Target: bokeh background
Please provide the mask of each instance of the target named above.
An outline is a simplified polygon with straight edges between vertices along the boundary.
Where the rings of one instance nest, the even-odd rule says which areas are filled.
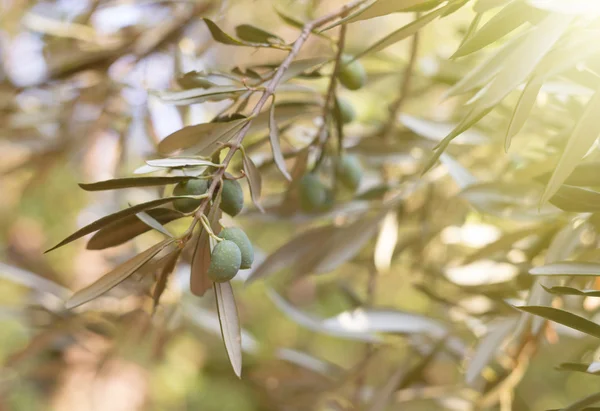
[[[161,237],[152,231],[124,245],[100,251],[87,250],[83,240],[44,255],[44,251],[81,226],[118,209],[157,197],[156,189],[135,189],[87,194],[76,184],[129,175],[155,154],[156,142],[185,125],[208,121],[228,104],[221,102],[182,107],[162,103],[151,91],[173,87],[176,75],[193,70],[224,70],[256,63],[277,63],[286,54],[281,51],[225,46],[214,42],[200,17],[209,16],[229,33],[237,24],[250,23],[293,41],[299,32],[282,22],[273,7],[304,20],[338,8],[343,2],[328,0],[117,1],[67,0],[47,1],[1,0],[0,7],[0,399],[0,410],[110,411],[151,410],[259,411],[268,410],[360,410],[361,397],[368,405],[392,379],[399,379],[387,407],[363,409],[416,410],[470,410],[475,390],[464,382],[465,360],[489,318],[511,311],[510,306],[499,309],[494,296],[513,295],[530,281],[519,267],[527,253],[518,247],[503,256],[504,262],[488,261],[467,269],[447,270],[452,261],[498,239],[503,231],[521,228],[522,222],[481,215],[455,196],[458,186],[439,168],[436,182],[406,202],[379,241],[392,243],[396,251],[386,264],[385,254],[372,268],[374,241],[351,262],[329,274],[284,284],[276,278],[244,287],[242,274],[234,283],[244,331],[244,367],[241,381],[232,372],[219,334],[213,296],[197,299],[186,292],[189,263],[180,263],[163,298],[163,309],[151,318],[143,278],[135,278],[89,309],[68,317],[52,314],[61,301],[55,296],[88,285],[135,250],[143,250]],[[269,298],[267,284],[274,285],[292,307],[319,317],[333,317],[364,303],[374,270],[379,271],[369,305],[412,313],[411,322],[433,318],[450,325],[464,345],[464,352],[443,352],[432,360],[426,357],[436,340],[427,335],[388,335],[377,345],[324,335],[299,324]],[[410,95],[403,112],[440,121],[454,121],[463,101],[442,100],[443,93],[473,66],[474,59],[449,60],[475,14],[469,6],[424,28],[419,35],[419,50]],[[515,392],[514,410],[557,408],[594,390],[598,381],[590,374],[555,372],[556,364],[594,356],[594,347],[577,333],[555,335],[539,346]],[[358,92],[341,91],[355,106],[359,120],[349,127],[348,135],[360,135],[387,118],[389,105],[397,96],[412,40],[406,40],[362,61],[369,74],[369,85]],[[413,177],[434,144],[409,130],[400,135],[396,152],[366,142],[355,151],[368,155],[363,193],[376,186],[383,176],[397,184]],[[254,242],[259,260],[308,226],[305,220],[260,215],[250,204],[237,220]],[[509,163],[494,146],[472,144],[481,136],[492,138],[507,119],[498,114],[489,118],[459,151],[461,162],[483,179],[499,175]],[[346,49],[349,55],[362,50],[383,34],[409,22],[414,16],[402,13],[354,24],[349,31]],[[520,156],[533,159],[545,147],[534,130],[514,143]],[[272,167],[264,166],[266,197],[280,192],[286,184]],[[284,149],[302,146],[313,123],[298,125],[285,140]],[[328,42],[314,37],[300,55],[307,57],[330,53]],[[484,374],[489,383],[512,366],[500,357]],[[259,163],[270,156],[269,146],[257,145],[252,157]],[[309,83],[324,93],[326,80]],[[186,227],[186,221],[170,225],[174,231]],[[416,365],[423,368],[407,378],[406,373]]]

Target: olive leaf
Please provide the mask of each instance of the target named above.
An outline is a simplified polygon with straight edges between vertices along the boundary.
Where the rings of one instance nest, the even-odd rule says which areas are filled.
[[[442,7],[419,18],[386,36],[356,55],[353,60],[361,58],[367,55],[384,49],[392,45],[413,35],[422,28],[441,15],[446,11],[445,7]]]
[[[581,290],[570,287],[564,286],[559,286],[547,287],[543,285],[542,286],[548,293],[556,295],[571,295],[575,296],[596,297],[600,297],[600,290]]]
[[[269,138],[272,150],[274,161],[276,165],[279,170],[288,181],[291,181],[291,177],[288,171],[286,166],[284,157],[281,150],[279,139],[278,127],[276,121],[275,112],[276,108],[275,103],[275,97],[273,97],[273,101],[269,110]]]
[[[143,211],[136,214],[136,217],[141,220],[145,224],[168,237],[173,238],[173,235],[159,222],[147,213]]]
[[[517,306],[516,308],[522,311],[539,316],[551,321],[556,322],[594,337],[600,338],[600,325],[596,324],[596,323],[574,314],[563,310],[544,306]]]
[[[257,267],[252,272],[247,278],[246,283],[249,284],[258,279],[267,277],[287,267],[293,266],[304,259],[313,252],[323,246],[329,236],[335,231],[335,227],[328,225],[308,230],[302,233],[280,247],[272,253]]]
[[[241,330],[237,307],[231,285],[228,281],[223,283],[214,283],[214,289],[217,306],[223,341],[225,345],[228,356],[233,369],[238,378],[241,378],[242,364]]]
[[[253,203],[263,214],[265,211],[260,202],[261,193],[262,189],[262,177],[260,172],[257,167],[249,156],[242,150],[243,158],[243,169],[246,174],[251,196]]]
[[[90,239],[87,244],[86,248],[90,250],[100,250],[119,245],[133,238],[150,230],[152,228],[144,223],[135,215],[131,215],[108,224],[96,232]],[[164,208],[155,208],[146,211],[146,213],[159,223],[163,225],[180,218],[182,218],[184,214],[176,210]]]
[[[284,40],[280,37],[276,35],[254,26],[249,24],[243,24],[236,27],[235,31],[238,38],[244,41],[252,43],[272,44],[273,43],[283,44]]]
[[[399,12],[414,11],[414,8],[426,4],[425,10],[432,8],[442,2],[440,1],[406,0],[377,0],[364,7],[326,27],[321,31],[325,31],[335,27],[341,24],[347,24],[359,21],[366,20]]]
[[[311,118],[320,112],[320,106],[312,102],[292,101],[278,104],[275,109],[275,119],[276,123],[279,127],[283,127],[289,124],[293,121],[297,121],[304,118]],[[248,131],[249,135],[260,133],[268,129],[269,129],[271,121],[271,108],[260,113],[254,118],[253,118]]]
[[[80,183],[79,186],[86,191],[98,191],[138,187],[160,186],[161,185],[174,184],[196,178],[192,176],[170,176],[168,177],[145,177],[123,178],[114,179],[91,183]]]
[[[172,244],[173,240],[169,239],[158,243],[132,258],[123,263],[104,275],[98,280],[85,288],[74,293],[67,301],[65,305],[67,309],[71,309],[90,301],[107,292],[122,282],[138,270],[141,266],[145,264],[166,247]]]
[[[566,146],[541,198],[540,203],[544,203],[557,192],[560,187],[568,177],[595,141],[600,134],[600,122],[597,121],[597,114],[600,110],[600,90],[597,90],[587,104],[585,110],[579,119],[570,136]]]
[[[161,296],[166,288],[167,283],[169,275],[172,273],[176,265],[178,259],[182,251],[182,248],[177,248],[174,252],[168,255],[159,275],[158,280],[154,288],[152,297],[153,299],[153,310],[156,310],[159,304]]]
[[[567,262],[557,262],[533,268],[528,272],[533,275],[573,275],[596,276],[600,275],[600,263],[592,262],[575,261],[571,262],[565,261]]]
[[[174,157],[157,159],[151,160],[147,160],[145,163],[152,167],[165,168],[175,168],[196,167],[200,167],[207,166],[216,167],[219,165],[207,160],[198,158]]]
[[[535,11],[523,1],[515,1],[510,3],[497,13],[469,38],[464,42],[454,54],[452,58],[462,57],[479,50],[498,40],[516,29],[527,22]]]
[[[120,220],[124,218],[163,204],[171,202],[175,200],[188,198],[193,199],[204,198],[201,196],[172,196],[158,199],[136,205],[101,218],[85,226],[63,240],[53,247],[45,251],[46,253],[67,244],[88,234],[89,234]]]
[[[152,93],[160,98],[163,102],[176,105],[184,105],[197,104],[209,101],[219,101],[229,99],[234,99],[243,93],[249,90],[245,87],[225,85],[221,86],[217,86],[206,89],[202,88],[198,88],[180,91],[164,90],[166,91],[156,91]]]
[[[592,411],[595,409],[599,409],[595,407],[594,408],[590,408],[587,406],[597,404],[600,400],[600,392],[598,392],[581,399],[570,405],[562,409],[561,411],[586,411],[584,410]]]
[[[540,92],[543,84],[539,78],[533,77],[526,85],[518,101],[510,121],[505,140],[505,151],[508,151],[513,137],[520,131],[528,118]]]
[[[225,122],[215,122],[183,127],[183,128],[169,135],[159,143],[158,150],[163,154],[168,155],[177,152],[181,152],[191,154],[206,152],[210,154],[218,147],[218,143],[224,143],[233,137],[233,134],[246,124],[250,119],[244,118]],[[173,164],[172,160],[166,164]]]
[[[207,231],[202,226],[195,245],[191,263],[190,282],[190,289],[192,293],[197,296],[203,296],[212,286],[212,282],[208,277],[207,273],[211,262],[211,254],[210,237]],[[219,223],[222,213],[220,207],[221,195],[218,191],[208,213],[207,218],[214,233],[219,234],[221,227]]]

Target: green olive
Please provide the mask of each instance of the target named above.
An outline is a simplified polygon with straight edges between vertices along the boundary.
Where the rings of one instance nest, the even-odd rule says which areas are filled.
[[[344,55],[341,61],[342,65],[339,72],[338,78],[341,84],[346,88],[350,90],[356,90],[362,88],[366,82],[366,73],[364,67],[358,60],[351,62],[353,57]]]
[[[246,269],[251,268],[252,264],[254,260],[254,252],[252,244],[249,239],[245,232],[241,229],[236,227],[228,227],[220,232],[219,237],[225,240],[233,241],[237,245],[241,252],[241,262],[240,269]]]
[[[359,186],[362,179],[363,173],[361,165],[357,157],[352,155],[344,155],[339,160],[336,169],[336,175],[340,183],[345,187],[355,192]]]
[[[240,249],[233,241],[223,240],[216,244],[211,253],[211,260],[207,274],[210,279],[215,282],[226,282],[232,279],[240,269],[242,257]]]
[[[338,96],[337,101],[340,111],[341,119],[343,124],[347,124],[353,122],[356,116],[356,112],[351,102],[347,99]]]
[[[187,181],[178,183],[173,190],[173,196],[192,195],[201,195],[207,192],[208,186],[208,181],[204,179],[192,179]],[[189,213],[195,210],[200,204],[202,200],[198,199],[189,199],[178,199],[173,202],[173,205],[175,209],[184,213]]]
[[[244,202],[244,198],[243,191],[241,186],[237,180],[229,180],[225,179],[223,183],[223,188],[221,196],[221,201],[220,206],[221,210],[225,212],[231,216],[235,216],[239,214],[243,208]]]
[[[321,210],[328,203],[328,189],[315,174],[310,173],[303,176],[299,183],[299,193],[301,209],[306,212],[312,212]]]

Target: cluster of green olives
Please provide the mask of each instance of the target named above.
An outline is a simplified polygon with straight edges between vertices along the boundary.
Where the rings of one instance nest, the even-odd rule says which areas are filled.
[[[241,186],[237,180],[224,179],[223,184],[220,206],[221,210],[233,217],[239,214],[243,208],[244,200],[243,191]],[[173,195],[177,196],[194,195],[201,195],[206,193],[209,187],[209,180],[203,179],[193,179],[187,181],[178,183],[173,190]],[[202,200],[198,199],[191,199],[185,198],[175,200],[173,203],[175,209],[184,213],[190,213],[197,209]]]
[[[357,90],[363,87],[366,82],[366,73],[364,68],[359,61],[353,61],[351,56],[343,55],[341,62],[342,64],[339,71],[338,79],[345,88],[349,90]],[[341,120],[343,124],[351,123],[356,117],[356,112],[350,101],[348,99],[337,96],[337,104],[339,108]]]
[[[230,227],[222,230],[218,236],[219,241],[214,247],[211,253],[211,260],[207,274],[210,279],[215,282],[225,282],[231,280],[240,269],[247,269],[251,267],[254,259],[253,246],[244,231],[236,227]],[[233,217],[240,213],[244,204],[244,199],[242,187],[237,180],[224,179],[221,194],[220,209]],[[201,195],[206,193],[209,187],[209,180],[203,179],[192,179],[187,181],[178,183],[173,190],[173,195],[177,196],[190,195]],[[185,198],[175,200],[173,204],[176,210],[189,214],[198,208],[202,200]]]
[[[331,189],[324,184],[316,173],[312,172],[304,175],[300,180],[298,186],[299,192],[300,208],[307,213],[325,211],[331,208],[333,204],[333,194]],[[353,192],[357,190],[360,184],[362,178],[363,172],[358,158],[352,155],[343,155],[336,164],[335,171],[336,177],[341,186]]]

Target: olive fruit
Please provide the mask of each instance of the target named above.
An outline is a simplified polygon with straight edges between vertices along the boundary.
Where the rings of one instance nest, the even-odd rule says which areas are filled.
[[[244,204],[244,200],[243,191],[241,186],[237,180],[229,180],[225,179],[223,183],[223,187],[221,197],[221,201],[220,206],[221,210],[225,212],[231,216],[235,216],[240,213],[242,209]]]
[[[350,155],[345,155],[340,158],[336,167],[336,175],[340,183],[345,187],[353,191],[356,191],[360,184],[363,174],[361,165],[357,157]]]
[[[366,79],[366,73],[364,68],[362,64],[358,61],[352,61],[352,56],[343,56],[341,61],[342,65],[339,72],[338,78],[341,84],[346,88],[350,90],[355,90],[359,89],[364,86]]]
[[[253,247],[248,237],[245,232],[241,229],[236,227],[228,227],[220,232],[219,237],[233,242],[237,245],[241,252],[241,262],[240,269],[246,269],[251,268],[254,258],[254,252]]]
[[[350,101],[344,98],[338,97],[337,102],[340,110],[341,120],[343,124],[347,124],[353,122],[356,116],[356,112]]]
[[[328,201],[328,192],[327,188],[319,179],[315,174],[310,173],[303,176],[299,182],[299,193],[301,209],[306,212],[311,212],[320,210],[325,207]]]
[[[208,186],[208,181],[204,179],[192,179],[187,181],[178,183],[173,190],[173,196],[192,195],[201,195],[207,192]],[[191,199],[186,198],[174,200],[173,204],[175,209],[184,213],[189,213],[195,210],[200,205],[201,201],[200,199]]]
[[[242,255],[240,249],[233,241],[223,240],[216,244],[211,253],[211,260],[207,274],[210,279],[214,282],[225,282],[231,280],[236,275],[240,268],[242,259]]]

